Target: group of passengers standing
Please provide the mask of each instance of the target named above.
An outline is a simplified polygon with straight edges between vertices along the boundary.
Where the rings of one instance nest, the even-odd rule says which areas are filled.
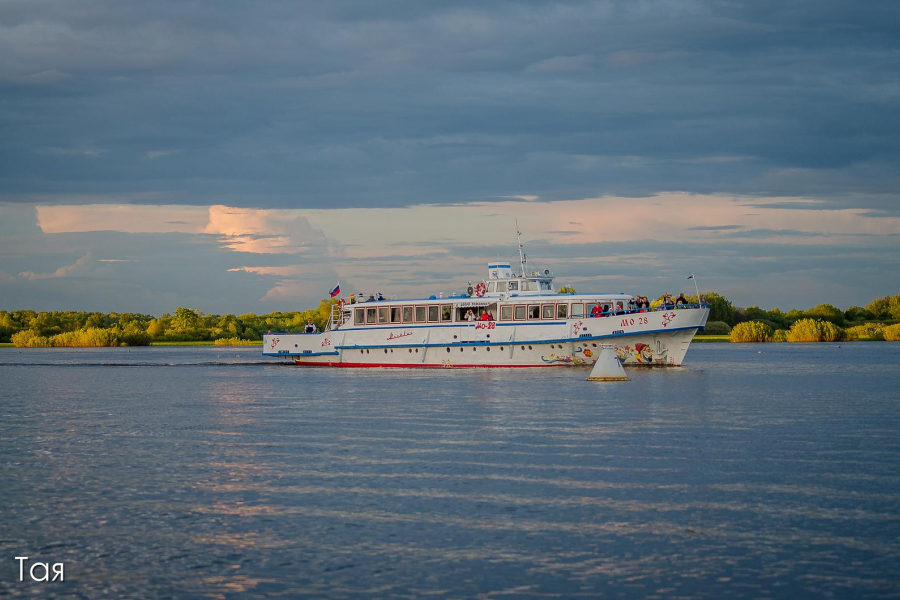
[[[469,309],[464,316],[465,320],[470,322],[475,321],[494,321],[494,317],[490,311],[483,311],[480,316],[476,316],[473,310]]]
[[[627,301],[627,308],[623,301],[617,301],[615,305],[599,303],[594,305],[589,312],[590,317],[604,317],[634,313],[638,313],[651,312],[653,309],[647,296],[637,296]],[[658,308],[664,310],[681,307],[687,305],[688,301],[682,292],[673,302],[672,293],[665,293]]]

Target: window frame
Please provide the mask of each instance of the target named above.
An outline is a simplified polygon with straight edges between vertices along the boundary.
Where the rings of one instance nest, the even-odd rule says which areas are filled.
[[[366,307],[366,325],[373,325],[377,324],[377,309],[375,306]]]
[[[433,323],[440,322],[440,305],[436,304],[426,306],[428,309],[428,322]],[[434,317],[432,317],[432,311],[434,311]]]
[[[541,320],[555,320],[555,304],[541,304]],[[546,315],[549,308],[549,316]]]
[[[403,323],[414,323],[414,306],[410,305],[402,305],[401,318]]]
[[[355,308],[354,313],[354,325],[366,325],[366,312],[364,307],[358,307],[360,308]]]
[[[571,303],[569,313],[571,318],[575,319],[576,318],[581,319],[579,318],[584,318],[584,308],[585,304],[582,302],[578,302],[574,303]],[[576,315],[576,307],[580,307],[579,314]]]
[[[514,311],[514,321],[523,321],[527,320],[527,305],[523,304],[516,304]],[[519,312],[521,308],[523,316],[521,317],[518,316]]]
[[[388,306],[378,306],[378,324],[390,324],[390,311]]]
[[[540,320],[541,312],[541,304],[528,304],[527,316],[527,320],[531,321]],[[532,317],[532,311],[533,307],[537,309],[537,317]]]
[[[556,305],[556,319],[561,319],[563,320],[568,319],[568,304],[564,303],[560,303]]]
[[[440,322],[444,323],[449,322],[453,322],[453,304],[441,304],[440,307]]]
[[[514,320],[513,318],[514,310],[514,306],[510,304],[508,305],[500,305],[500,321],[510,321]],[[504,318],[504,311],[507,311],[508,315]]]
[[[390,322],[393,324],[397,324],[401,323],[402,313],[402,307],[395,305],[390,307],[389,306],[390,312]],[[396,313],[396,321],[394,318]]]
[[[518,281],[516,280],[514,281],[512,280],[508,282],[508,291],[511,292],[515,291],[519,291]]]
[[[423,305],[415,305],[415,323],[423,323],[427,322],[427,306]],[[419,314],[421,310],[421,315]]]

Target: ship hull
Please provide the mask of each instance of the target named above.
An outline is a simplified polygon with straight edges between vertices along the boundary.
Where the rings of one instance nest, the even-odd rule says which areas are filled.
[[[351,367],[450,368],[507,368],[589,366],[594,363],[603,344],[612,344],[623,365],[676,367],[682,364],[693,336],[706,322],[709,309],[699,308],[634,314],[592,319],[568,320],[550,323],[470,323],[441,326],[404,326],[377,328],[347,328],[316,334],[267,334],[264,338],[265,355],[307,366]]]

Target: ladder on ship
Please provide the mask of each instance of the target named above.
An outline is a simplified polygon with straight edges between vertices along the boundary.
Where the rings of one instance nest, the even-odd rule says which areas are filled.
[[[343,325],[345,321],[341,302],[331,304],[331,314],[326,329],[328,331],[334,330]]]

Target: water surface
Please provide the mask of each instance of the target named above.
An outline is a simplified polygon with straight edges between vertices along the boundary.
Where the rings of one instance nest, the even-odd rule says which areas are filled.
[[[632,382],[587,383],[585,369],[403,370],[301,368],[261,359],[258,348],[0,349],[0,595],[98,597],[210,596],[359,597],[485,596],[555,597],[896,597],[900,594],[900,343],[803,345],[694,344],[681,370],[628,370]],[[65,583],[18,583],[14,555],[67,564]]]

